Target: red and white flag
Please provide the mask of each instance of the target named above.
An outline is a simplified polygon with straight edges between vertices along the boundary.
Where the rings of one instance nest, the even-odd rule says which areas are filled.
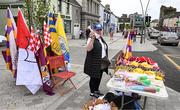
[[[29,40],[29,47],[28,47],[31,51],[36,53],[39,49],[41,44],[40,39],[39,30],[36,30],[36,33],[34,33],[34,30],[31,26],[31,36]]]
[[[44,34],[44,40],[45,48],[46,48],[51,44],[52,40],[50,36],[49,30],[49,26],[47,25],[45,21],[44,22],[44,28],[43,26],[44,31],[43,36]]]

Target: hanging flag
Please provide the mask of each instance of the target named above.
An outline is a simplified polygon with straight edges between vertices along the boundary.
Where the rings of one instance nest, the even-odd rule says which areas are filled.
[[[64,56],[65,62],[66,60],[69,64],[70,58],[69,48],[66,35],[64,29],[64,27],[62,19],[60,15],[60,14],[59,12],[58,17],[56,23],[56,30],[58,35],[61,48],[62,52]]]
[[[40,40],[39,29],[35,31],[37,32],[35,34],[34,31],[33,27],[31,27],[31,35],[29,39],[29,44],[28,49],[29,49],[33,52],[35,53],[39,50],[40,46]]]
[[[13,76],[17,68],[17,48],[15,40],[16,40],[17,33],[17,29],[12,13],[8,7],[7,12],[7,19],[6,32],[6,36],[7,40],[6,45],[7,47],[6,52],[6,56],[5,54],[6,59],[7,69],[12,70]]]
[[[62,54],[59,41],[58,38],[58,36],[56,32],[55,26],[55,22],[53,18],[53,14],[51,13],[49,13],[49,29],[51,40],[52,38],[51,48],[54,53],[58,55],[62,55]]]
[[[29,49],[33,52],[35,52],[35,47],[34,43],[35,45],[34,37],[35,35],[33,27],[31,25],[31,31],[30,35],[31,35],[29,40],[29,44],[28,49]]]
[[[53,90],[51,86],[52,84],[51,83],[50,76],[47,65],[46,59],[46,55],[45,52],[47,51],[44,51],[45,49],[44,45],[41,44],[39,51],[38,49],[38,53],[39,65],[41,70],[41,74],[43,86],[43,90],[49,95],[53,95],[53,93],[54,95]]]
[[[17,25],[18,23],[17,30],[17,43],[19,47],[18,58],[17,70],[17,74],[16,85],[24,85],[30,90],[32,94],[34,94],[39,90],[42,85],[42,82],[39,69],[37,63],[34,53],[35,52],[30,51],[27,47],[28,47],[28,41],[30,37],[31,36],[25,21],[21,11],[22,10],[18,9],[18,16]]]
[[[44,41],[45,47],[46,48],[51,44],[52,40],[50,36],[49,29],[49,28],[45,21],[44,22],[44,27],[43,25],[44,34],[43,32],[44,37]]]
[[[132,55],[132,43],[133,41],[132,40],[133,36],[130,32],[127,39],[127,43],[124,51],[124,58],[127,59],[131,57]]]
[[[16,42],[18,47],[21,48],[27,48],[28,46],[28,41],[30,37],[30,33],[24,18],[22,12],[20,8],[18,8],[18,12],[17,27],[17,41]]]
[[[40,74],[40,73],[37,62],[35,56],[34,52],[33,52],[28,49],[19,48],[18,50],[19,50],[18,58],[17,73],[16,85],[23,85],[27,87],[31,92],[33,94],[34,94],[39,90],[42,85],[42,80]]]

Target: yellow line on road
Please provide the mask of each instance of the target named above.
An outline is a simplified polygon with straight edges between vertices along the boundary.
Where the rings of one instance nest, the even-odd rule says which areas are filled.
[[[170,57],[178,58],[179,60],[180,56],[172,56]]]
[[[180,70],[180,66],[176,63],[170,58],[169,58],[168,54],[164,54],[164,57],[170,61],[177,69],[178,70]]]

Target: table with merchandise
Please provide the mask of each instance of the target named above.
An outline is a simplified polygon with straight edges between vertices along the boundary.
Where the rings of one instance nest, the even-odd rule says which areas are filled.
[[[144,97],[144,101],[143,106],[138,105],[143,109],[145,108],[147,97],[149,97],[159,99],[167,99],[168,97],[167,91],[165,86],[164,83],[164,74],[159,68],[157,64],[158,63],[151,63],[153,64],[146,62],[139,62],[139,59],[138,62],[136,57],[136,60],[132,60],[132,59],[123,64],[116,66],[116,68],[113,77],[108,81],[107,86],[109,89],[113,89],[119,91],[123,92],[122,93],[121,108],[123,108],[124,102],[124,97],[125,93],[134,93]]]

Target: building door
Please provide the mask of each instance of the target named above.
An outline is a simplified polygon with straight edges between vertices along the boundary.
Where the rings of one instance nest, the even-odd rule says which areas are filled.
[[[80,33],[80,27],[79,23],[74,23],[74,32],[75,38],[79,38],[79,33],[80,35],[79,31]]]

